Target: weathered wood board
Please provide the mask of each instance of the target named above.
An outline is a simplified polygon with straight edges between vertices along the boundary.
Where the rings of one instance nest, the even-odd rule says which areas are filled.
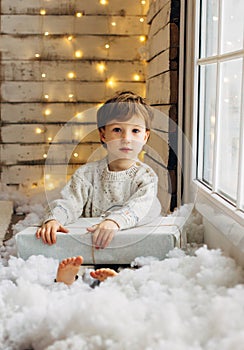
[[[52,36],[39,36],[27,35],[18,37],[9,35],[2,35],[1,41],[2,55],[2,59],[7,60],[34,60],[36,54],[40,54],[40,59],[57,60],[77,60],[75,57],[75,52],[79,49],[82,53],[82,59],[99,60],[103,60],[108,58],[112,60],[139,60],[143,59],[143,47],[146,45],[141,43],[140,39],[140,35],[120,36],[116,36],[105,34],[97,36],[87,35],[77,37],[76,40],[75,47],[64,38]],[[105,47],[106,43],[110,45],[109,50]]]
[[[49,103],[45,101],[41,103],[29,103],[31,102],[23,103],[22,102],[16,103],[12,103],[6,102],[1,104],[2,112],[1,118],[3,123],[40,123],[40,121],[51,122],[60,122],[77,121],[96,122],[96,113],[99,105],[96,103],[66,103],[62,102],[58,103]],[[44,113],[48,110],[50,114],[46,115]]]
[[[165,203],[165,208],[170,205],[170,194],[165,191],[176,193],[177,184],[176,183],[177,156],[174,165],[175,170],[171,170],[170,175],[167,169],[169,154],[169,149],[173,147],[171,140],[173,134],[176,139],[177,137],[178,103],[178,72],[179,52],[178,48],[179,44],[179,18],[177,14],[177,7],[176,2],[164,0],[151,1],[147,17],[147,22],[150,26],[148,36],[147,55],[148,65],[147,88],[146,95],[153,106],[161,109],[162,114],[166,116],[164,120],[168,122],[168,128],[157,128],[158,135],[161,139],[163,135],[166,138],[164,144],[160,147],[164,150],[159,152],[157,147],[155,152],[151,149],[147,150],[145,158],[150,165],[155,169],[159,176],[159,194],[161,203]],[[158,146],[161,142],[152,142]],[[171,12],[174,11],[173,18]],[[177,154],[177,149],[173,151]],[[162,174],[166,175],[162,178]]]
[[[148,79],[152,78],[157,76],[168,71],[169,71],[170,61],[170,54],[169,49],[166,49],[166,50],[153,57],[149,65],[148,66]]]
[[[82,16],[82,18],[78,18],[74,16],[62,16],[52,15],[42,16],[20,15],[16,16],[10,15],[3,15],[1,20],[2,26],[1,30],[3,34],[21,35],[25,34],[42,35],[44,34],[43,29],[51,35],[63,35],[67,37],[67,33],[71,33],[74,37],[74,45],[78,35],[100,35],[108,32],[108,27],[110,35],[129,35],[133,32],[133,35],[141,35],[146,32],[147,26],[145,18],[138,14],[137,16],[113,16],[108,18],[108,16]],[[140,18],[144,18],[144,22],[140,22]]]
[[[124,0],[108,1],[106,5],[101,5],[99,1],[95,0],[89,0],[78,2],[75,0],[68,0],[44,1],[43,6],[38,2],[32,2],[28,0],[16,1],[18,0],[2,0],[2,13],[7,14],[34,14],[39,15],[40,11],[40,8],[45,8],[48,14],[62,15],[73,14],[80,11],[84,11],[86,15],[92,15],[96,14],[105,15],[119,15],[123,16],[128,15],[138,15],[138,13],[142,15],[146,15],[148,8],[149,1],[146,1],[145,5],[141,5],[139,1]]]
[[[157,32],[157,33],[149,37],[148,45],[147,60],[151,60],[152,58],[156,56],[160,53],[163,52],[170,47],[170,24],[168,24]],[[150,36],[150,31],[149,34]]]
[[[107,59],[101,61],[97,60],[93,60],[91,61],[83,59],[76,61],[72,60],[64,61],[42,61],[38,60],[26,61],[19,61],[15,60],[5,61],[2,66],[2,80],[9,81],[42,81],[43,85],[44,85],[43,90],[49,90],[48,87],[50,81],[63,81],[67,85],[67,74],[70,72],[75,72],[78,79],[82,81],[104,81],[112,77],[116,80],[128,82],[133,81],[135,74],[139,75],[140,81],[145,82],[145,63],[138,61],[112,61],[106,58]],[[46,79],[43,80],[42,73],[46,73]],[[104,72],[103,70],[103,66],[104,64]]]
[[[155,20],[156,17],[156,21],[158,21],[159,17],[157,16],[159,12],[163,10],[164,8],[165,7],[171,3],[171,1],[169,0],[159,0],[155,1],[151,1],[150,4],[147,14],[147,22],[150,24],[152,24],[152,20]],[[162,27],[164,24],[166,23],[162,23]]]
[[[89,143],[77,144],[53,144],[49,145],[43,144],[30,144],[26,145],[20,144],[13,144],[1,145],[1,160],[4,165],[12,165],[30,163],[34,163],[39,161],[44,163],[46,161],[54,163],[52,164],[67,163],[85,163],[90,156],[95,152],[96,152],[97,148],[102,147],[99,141],[96,144],[94,139]],[[46,155],[44,158],[44,154]]]
[[[48,87],[44,91],[50,96],[50,100],[56,102],[69,102],[70,100],[69,96],[71,92],[76,98],[76,100],[90,103],[99,101],[103,101],[108,98],[117,90],[131,90],[145,97],[145,84],[142,82],[119,82],[115,81],[112,87],[111,87],[103,82],[87,82],[73,81],[64,83],[62,82],[49,82]],[[8,102],[41,102],[43,99],[43,86],[41,82],[14,82],[3,82],[1,88],[2,100]]]
[[[3,126],[1,131],[3,143],[18,143],[22,144],[29,143],[49,143],[48,138],[52,138],[52,142],[61,143],[71,143],[72,142],[76,144],[80,142],[87,142],[98,141],[98,135],[97,128],[96,124],[75,124],[67,123],[63,125],[59,124],[17,124],[7,125]]]

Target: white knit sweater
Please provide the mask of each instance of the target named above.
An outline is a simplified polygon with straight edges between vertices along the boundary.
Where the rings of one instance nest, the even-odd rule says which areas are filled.
[[[110,171],[108,167],[108,162],[107,157],[99,161],[89,163],[79,168],[74,174],[61,192],[61,198],[50,203],[49,208],[44,218],[44,222],[54,219],[65,225],[75,221],[80,217],[98,217],[103,216],[114,221],[119,225],[120,229],[125,229],[133,227],[139,224],[150,222],[156,217],[160,215],[161,207],[157,198],[157,176],[153,170],[147,165],[138,161],[128,169],[123,171]]]

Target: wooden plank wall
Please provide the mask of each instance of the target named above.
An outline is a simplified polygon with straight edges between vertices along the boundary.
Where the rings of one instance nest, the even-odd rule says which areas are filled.
[[[28,190],[35,189],[42,186],[47,169],[63,169],[67,164],[66,171],[69,176],[79,165],[85,163],[91,156],[96,159],[100,145],[96,129],[95,118],[97,106],[117,90],[130,89],[145,97],[146,39],[148,28],[146,17],[149,0],[127,0],[105,1],[94,0],[84,1],[71,0],[35,1],[1,0],[1,112],[0,116],[1,124],[0,146],[1,156],[1,182]],[[58,180],[51,180],[50,188],[58,186]]]
[[[178,79],[179,45],[179,32],[180,0],[156,0],[151,2],[147,17],[148,24],[149,24],[147,61],[148,65],[147,90],[147,97],[149,101],[158,111],[158,116],[154,123],[155,132],[158,137],[151,141],[153,150],[149,150],[145,156],[145,160],[156,170],[159,175],[159,194],[161,202],[165,204],[166,211],[170,201],[170,209],[173,210],[177,205],[177,139],[177,120],[178,98]],[[160,151],[155,152],[155,142],[157,145],[159,139],[161,139]]]

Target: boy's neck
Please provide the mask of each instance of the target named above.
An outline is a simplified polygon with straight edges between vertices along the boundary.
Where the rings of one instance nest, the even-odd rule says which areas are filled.
[[[135,162],[135,160],[131,159],[124,159],[110,160],[108,157],[108,167],[110,171],[121,171],[129,169]]]

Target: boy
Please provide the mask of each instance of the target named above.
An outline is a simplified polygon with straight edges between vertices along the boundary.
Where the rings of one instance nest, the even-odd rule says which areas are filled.
[[[151,221],[156,217],[160,215],[161,207],[157,198],[157,176],[151,168],[138,160],[138,155],[149,138],[151,121],[153,114],[150,106],[139,96],[129,91],[125,91],[116,94],[113,98],[107,100],[97,113],[97,123],[101,142],[107,150],[107,157],[99,161],[86,164],[80,167],[71,178],[62,191],[62,198],[52,202],[41,226],[36,233],[37,239],[41,238],[43,242],[50,245],[56,243],[56,231],[68,233],[64,225],[76,221],[80,216],[87,217],[104,217],[103,221],[86,229],[93,234],[93,244],[96,249],[105,248],[109,245],[117,231],[130,228]]]

